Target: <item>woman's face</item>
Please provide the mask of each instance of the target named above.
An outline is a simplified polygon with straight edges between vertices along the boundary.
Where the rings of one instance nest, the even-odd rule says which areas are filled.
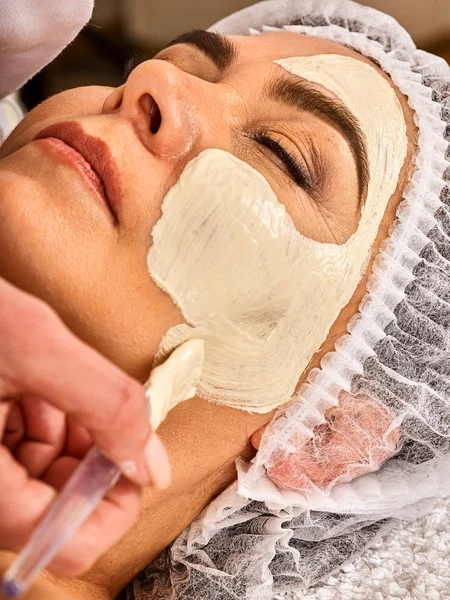
[[[135,377],[145,381],[163,335],[183,319],[171,299],[157,287],[148,273],[147,260],[154,226],[160,217],[163,198],[177,181],[189,161],[207,148],[217,148],[232,154],[262,173],[302,234],[318,241],[342,244],[357,229],[365,187],[353,153],[357,140],[351,145],[336,127],[308,111],[264,93],[268,86],[287,72],[273,60],[320,54],[340,54],[373,65],[370,61],[342,45],[285,32],[227,39],[234,44],[239,56],[233,56],[226,42],[214,36],[191,34],[135,69],[121,88],[92,87],[70,90],[48,99],[29,114],[0,149],[0,275],[51,304],[75,333]],[[115,591],[125,584],[129,573],[140,570],[183,529],[217,492],[235,478],[234,457],[249,450],[249,437],[257,447],[259,431],[274,413],[252,414],[195,398],[174,408],[159,431],[169,449],[173,471],[173,486],[164,492],[147,491],[143,515],[137,527],[105,560],[116,574]],[[34,138],[51,134],[73,144],[81,144],[104,176],[115,215],[107,209],[92,180],[83,178],[60,148]],[[408,156],[373,246],[372,260],[391,223],[407,175],[414,146],[414,120],[404,97],[396,90],[406,118],[409,143]],[[316,367],[320,354],[332,348],[333,340],[343,332],[365,290],[364,277],[311,364]],[[332,97],[324,87],[310,86]]]
[[[146,261],[153,227],[161,215],[161,202],[191,159],[207,148],[221,148],[248,163],[263,174],[302,234],[320,241],[342,243],[355,231],[359,218],[364,185],[348,140],[336,127],[310,112],[267,92],[284,70],[272,61],[293,56],[333,53],[370,62],[351,50],[333,43],[288,33],[269,33],[253,37],[220,38],[194,33],[135,68],[121,88],[91,87],[70,90],[48,99],[26,117],[0,150],[0,275],[49,302],[77,334],[134,376],[145,379],[163,334],[183,319],[172,302],[149,277]],[[88,144],[95,167],[103,173],[114,214],[103,205],[98,192],[66,160],[64,146],[59,147],[34,139],[39,135],[60,137],[70,144]],[[325,88],[311,86],[332,97]],[[230,40],[239,54],[230,52]]]

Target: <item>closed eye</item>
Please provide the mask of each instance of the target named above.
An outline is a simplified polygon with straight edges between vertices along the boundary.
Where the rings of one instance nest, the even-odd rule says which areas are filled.
[[[255,133],[251,136],[253,140],[269,149],[272,152],[281,160],[284,166],[286,174],[300,187],[306,191],[311,193],[313,189],[311,182],[305,168],[299,164],[294,155],[290,152],[282,145],[264,132],[260,131]]]

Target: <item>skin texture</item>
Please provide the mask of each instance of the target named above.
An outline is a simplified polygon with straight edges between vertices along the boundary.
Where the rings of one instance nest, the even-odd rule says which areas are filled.
[[[149,61],[136,68],[125,85],[117,89],[94,87],[69,90],[40,105],[21,124],[0,151],[0,275],[49,303],[78,336],[134,377],[144,382],[161,338],[168,328],[182,321],[179,313],[168,297],[153,282],[147,273],[146,260],[152,228],[159,218],[162,198],[179,176],[187,162],[205,148],[217,147],[235,154],[262,172],[302,233],[326,241],[343,242],[356,228],[359,216],[356,172],[350,149],[338,132],[309,115],[257,101],[264,80],[279,73],[272,60],[293,56],[340,53],[372,64],[370,60],[338,44],[289,33],[269,33],[256,37],[235,37],[241,53],[240,61],[221,79],[215,67],[200,51],[185,45],[176,45],[162,52],[164,60]],[[138,524],[82,578],[64,583],[45,573],[41,580],[46,595],[37,590],[32,598],[62,598],[61,587],[75,598],[114,598],[123,586],[179,534],[210,500],[235,479],[234,458],[240,455],[250,459],[272,414],[254,415],[195,398],[175,408],[158,431],[170,454],[174,484],[166,491],[146,490]],[[116,229],[72,171],[46,157],[30,142],[46,125],[67,120],[79,121],[87,133],[106,140],[117,163],[124,199],[122,221]],[[309,128],[329,160],[329,190],[320,203],[314,202],[288,179],[275,156],[249,138],[249,131],[262,123],[301,145],[301,128]],[[416,133],[411,112],[404,97],[397,91],[408,126],[409,150],[396,191],[390,201],[373,248],[372,260],[387,234],[409,174]],[[343,332],[364,294],[371,265],[310,365],[315,366]],[[155,135],[149,129],[148,93],[158,102],[163,124]],[[299,382],[305,381],[309,367]],[[4,567],[9,557],[2,557]]]

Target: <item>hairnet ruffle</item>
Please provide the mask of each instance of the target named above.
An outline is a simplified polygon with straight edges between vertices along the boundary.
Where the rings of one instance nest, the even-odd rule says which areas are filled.
[[[397,519],[412,519],[428,511],[435,498],[450,495],[450,150],[450,68],[444,60],[417,49],[408,33],[391,17],[348,0],[269,0],[240,11],[216,24],[212,29],[227,34],[245,34],[277,27],[345,44],[376,61],[408,99],[419,130],[415,169],[397,211],[397,218],[375,261],[366,296],[334,351],[327,354],[292,401],[280,410],[265,433],[259,452],[251,464],[238,463],[238,481],[212,502],[163,554],[136,578],[129,590],[130,599],[156,598],[261,600],[317,583],[361,551]],[[324,491],[311,484],[302,491],[282,489],[266,474],[279,459],[291,456],[314,436],[314,429],[323,425],[325,411],[339,404],[342,395],[388,409],[401,436],[396,453],[377,470],[346,483],[331,482]]]

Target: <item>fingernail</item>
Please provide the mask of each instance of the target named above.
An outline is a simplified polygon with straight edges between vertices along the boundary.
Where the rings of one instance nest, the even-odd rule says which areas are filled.
[[[156,433],[152,433],[152,434],[145,450],[145,456],[147,465],[152,481],[153,486],[159,489],[166,489],[170,484],[172,479],[171,476],[171,470],[169,458],[166,450],[163,445],[162,441]]]
[[[119,467],[122,473],[127,477],[131,479],[135,477],[137,473],[137,469],[135,461],[131,460],[125,460],[119,464]]]

